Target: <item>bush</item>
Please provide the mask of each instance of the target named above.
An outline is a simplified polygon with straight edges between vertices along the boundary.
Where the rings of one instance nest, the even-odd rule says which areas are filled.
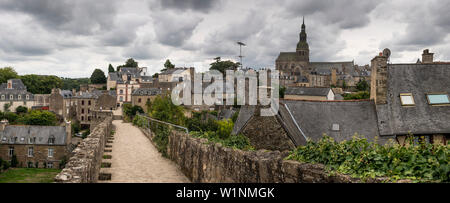
[[[367,91],[361,91],[363,92],[359,92],[354,94],[344,94],[343,96],[345,100],[361,100],[370,99],[370,93]]]
[[[217,131],[217,135],[222,139],[227,139],[231,135],[234,125],[234,123],[230,120],[232,119],[227,119],[229,120],[216,121],[218,127]]]
[[[169,140],[170,130],[170,128],[165,125],[155,124],[152,130],[155,134],[155,138],[154,136],[153,140],[155,143],[159,152],[165,157],[167,157],[167,148]]]
[[[24,114],[28,112],[28,108],[23,106],[20,106],[16,108],[16,113],[19,114]]]
[[[133,122],[133,125],[137,126],[142,128],[143,126],[144,128],[147,123],[147,120],[143,117],[138,115],[136,116],[135,117],[132,122]]]
[[[144,113],[144,109],[143,111],[142,107],[138,106],[133,106],[130,104],[124,104],[123,107],[123,111],[126,117],[130,120],[134,119],[135,116],[139,113]]]
[[[450,182],[449,147],[424,143],[415,146],[412,136],[409,138],[410,146],[390,145],[381,146],[375,143],[369,143],[366,139],[356,136],[351,140],[338,143],[333,140],[333,138],[326,136],[318,142],[313,142],[309,141],[306,145],[294,150],[287,159],[300,161],[303,162],[324,164],[329,170],[333,170],[344,174],[348,174],[354,177],[365,179],[366,178],[387,177],[391,180],[408,179],[419,182],[437,181],[438,182]]]
[[[82,139],[86,139],[90,134],[90,129],[87,130],[82,133]]]
[[[48,126],[53,126],[57,125],[57,118],[55,114],[51,112],[48,111],[34,110],[28,114],[24,116],[23,120],[24,124],[29,125]]]

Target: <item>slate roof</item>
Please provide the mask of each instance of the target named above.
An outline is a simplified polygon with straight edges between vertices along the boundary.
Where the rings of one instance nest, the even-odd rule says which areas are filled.
[[[277,59],[275,60],[280,61],[301,61],[302,59],[300,55],[296,52],[280,52],[280,53]]]
[[[151,76],[141,76],[142,81],[145,82],[149,82],[147,83],[152,82],[153,82],[153,77]]]
[[[325,88],[307,87],[288,87],[286,90],[285,95],[297,95],[314,96],[327,96],[331,88]]]
[[[59,126],[17,126],[7,125],[3,131],[0,131],[0,144],[26,144],[45,145],[49,145],[49,138],[52,137],[56,139],[53,145],[66,145],[66,131],[65,127]],[[34,143],[29,143],[29,138],[36,138]]]
[[[232,133],[234,135],[239,134],[247,124],[254,115],[255,111],[255,106],[242,106],[240,110],[239,115],[235,123]]]
[[[189,69],[187,68],[172,68],[174,69],[169,69],[159,74],[160,75],[168,75],[173,74],[178,71],[185,71]]]
[[[285,122],[290,122],[294,121],[299,127],[301,131],[296,128],[290,130],[294,133],[293,137],[299,137],[301,138],[305,136],[313,141],[317,141],[323,137],[323,134],[333,137],[337,141],[351,140],[355,133],[365,136],[370,141],[374,141],[375,137],[379,135],[377,125],[377,118],[374,101],[343,102],[322,102],[300,101],[285,101],[279,106],[288,110],[292,116],[284,116]]]
[[[137,68],[133,67],[124,67],[120,68],[120,74],[124,74],[127,75],[129,74],[136,78],[140,77],[140,75],[141,71]]]
[[[387,84],[388,88],[387,95],[387,104],[377,105],[378,119],[378,123],[381,135],[399,135],[411,133],[416,134],[433,134],[450,133],[450,106],[433,106],[429,105],[426,96],[427,93],[437,93],[441,92],[450,93],[450,64],[395,64],[393,65],[388,65],[388,79]],[[399,96],[402,93],[412,93],[415,101],[415,107],[402,107]]]
[[[120,76],[118,72],[112,72],[108,74],[110,75],[109,76],[110,80],[115,81],[122,81],[122,78]]]
[[[156,88],[139,88],[135,90],[134,91],[132,94],[134,96],[155,96],[161,94],[161,90]]]
[[[72,98],[73,96],[73,92],[69,90],[61,90],[60,93],[61,96],[66,99],[67,98]]]
[[[7,83],[4,83],[0,85],[0,95],[4,95],[5,96],[5,100],[11,101],[10,99],[10,96],[13,95],[13,99],[12,101],[33,101],[34,100],[34,96],[32,93],[28,92],[26,87],[20,79],[12,79],[12,89],[8,89],[7,87]],[[26,100],[26,95],[29,95],[29,100]],[[21,95],[21,99],[19,100],[18,95]]]
[[[314,71],[311,71],[315,74],[324,75],[331,75],[331,71],[333,68],[337,69],[338,74],[339,73],[344,73],[344,67],[346,71],[352,71],[350,70],[354,69],[354,62],[352,61],[348,61],[344,62],[311,62],[310,65],[312,67]]]
[[[116,96],[117,94],[117,92],[113,90],[106,91],[98,90],[93,90],[95,91],[87,92],[81,92],[81,94],[73,97],[73,98],[82,99],[98,99],[99,97],[105,93],[110,95],[112,96]]]

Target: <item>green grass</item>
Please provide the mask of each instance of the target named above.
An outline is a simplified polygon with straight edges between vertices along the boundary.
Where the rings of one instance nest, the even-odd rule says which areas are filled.
[[[54,177],[62,170],[56,169],[46,169],[26,168],[12,168],[7,171],[0,174],[0,183],[50,183],[54,182]]]

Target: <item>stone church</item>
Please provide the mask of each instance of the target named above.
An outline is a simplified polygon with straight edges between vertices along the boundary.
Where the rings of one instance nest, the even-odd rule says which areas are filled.
[[[303,23],[301,27],[300,39],[298,43],[297,42],[296,52],[281,52],[276,61],[276,69],[279,70],[281,75],[280,80],[281,85],[286,86],[317,87],[329,87],[332,85],[337,86],[345,81],[347,85],[351,85],[355,82],[353,77],[358,78],[365,75],[369,78],[370,72],[368,72],[355,65],[353,61],[337,62],[310,62],[310,52],[309,45],[307,41],[307,36],[305,22],[303,18]]]

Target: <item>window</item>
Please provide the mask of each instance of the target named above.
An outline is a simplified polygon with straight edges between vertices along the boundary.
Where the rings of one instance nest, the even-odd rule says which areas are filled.
[[[48,143],[51,145],[55,143],[55,138],[52,136],[48,139]]]
[[[14,154],[14,147],[9,147],[9,152],[8,154],[11,158]]]
[[[91,104],[91,100],[89,100],[88,103],[89,107]]]
[[[85,110],[84,112],[84,109],[81,109],[81,113],[84,114]]]
[[[53,162],[48,162],[47,164],[47,168],[53,168],[54,166],[53,167]]]
[[[120,102],[123,102],[123,98],[124,97],[120,96]]]
[[[28,157],[33,157],[34,155],[34,151],[33,147],[29,147],[28,150]]]
[[[142,99],[140,97],[138,100],[138,103],[141,103],[142,101]]]
[[[54,155],[54,149],[50,148],[48,150],[48,157],[53,157]]]
[[[26,95],[26,100],[29,100],[30,98],[30,96],[28,95]]]
[[[84,121],[84,116],[81,116],[81,121]]]
[[[22,99],[21,95],[18,95],[18,100],[21,100]]]
[[[402,106],[415,106],[415,104],[413,96],[411,93],[402,93],[401,95],[400,93],[400,98]]]
[[[5,95],[2,95],[1,98],[3,100],[5,100]]]
[[[13,100],[14,98],[14,96],[12,95],[10,95],[10,100]]]
[[[29,144],[31,144],[35,143],[36,138],[34,136],[33,138],[29,138]]]
[[[120,94],[123,94],[123,90],[120,90]]]
[[[446,94],[427,94],[427,99],[429,104],[432,105],[441,105],[450,104],[450,100],[448,95]]]
[[[83,101],[82,99],[81,104],[84,105],[85,103],[84,99]]]
[[[7,140],[7,138],[6,137],[2,137],[2,142],[6,142]]]

